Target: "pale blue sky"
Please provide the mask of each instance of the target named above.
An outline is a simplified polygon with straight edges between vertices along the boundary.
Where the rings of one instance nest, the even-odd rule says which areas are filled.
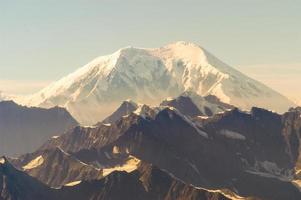
[[[194,42],[204,47],[221,59],[232,66],[250,74],[268,84],[272,84],[264,75],[261,69],[273,80],[277,80],[279,75],[288,74],[288,77],[295,77],[297,72],[301,75],[301,0],[182,0],[154,0],[150,1],[142,0],[37,0],[0,0],[0,89],[8,92],[25,93],[35,91],[49,82],[60,78],[85,64],[92,59],[98,56],[111,53],[124,46],[153,47],[158,47],[171,42],[182,40]],[[290,96],[294,96],[293,91],[281,91]],[[283,79],[271,86],[280,90],[276,84],[286,80]],[[301,84],[297,77],[291,84]],[[296,87],[300,94],[297,98],[301,97],[301,90]],[[277,70],[273,67],[277,64]]]

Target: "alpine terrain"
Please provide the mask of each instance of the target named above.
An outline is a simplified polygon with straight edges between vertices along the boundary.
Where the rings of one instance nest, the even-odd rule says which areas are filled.
[[[121,49],[111,55],[100,57],[75,72],[56,82],[35,94],[23,97],[14,97],[15,101],[3,101],[10,96],[3,93],[0,102],[0,154],[6,154],[0,160],[0,200],[179,200],[301,200],[301,109],[285,97],[264,85],[250,78],[224,63],[197,45],[185,42],[178,42],[160,48],[148,49],[130,47]]]
[[[284,112],[290,107],[295,105],[285,97],[264,85],[250,78],[224,63],[203,48],[195,44],[186,42],[177,42],[160,48],[149,49],[129,47],[121,49],[111,55],[103,56],[97,58],[75,72],[50,85],[37,93],[23,98],[14,98],[20,103],[25,105],[47,107],[60,106],[65,107],[81,124],[91,125],[100,121],[113,112],[123,100],[128,99],[138,102],[154,105],[158,104],[164,99],[171,97],[175,97],[186,91],[192,91],[201,96],[214,95],[218,97],[222,102],[237,106],[242,109],[248,110],[253,106],[261,107],[280,112]]]
[[[189,96],[179,96],[166,106],[166,101],[162,102],[160,107],[152,107],[145,105],[138,105],[137,111],[117,112],[138,104],[126,101],[111,115],[117,117],[109,123],[99,123],[95,126],[87,127],[78,126],[67,131],[59,137],[52,138],[34,152],[9,160],[16,168],[40,181],[50,187],[61,188],[67,187],[69,192],[73,192],[72,187],[79,191],[82,186],[93,195],[100,194],[107,195],[105,199],[147,199],[148,194],[150,199],[208,199],[281,200],[285,199],[296,200],[301,199],[301,178],[300,173],[301,165],[300,146],[301,136],[301,109],[293,108],[281,115],[261,108],[254,107],[248,112],[242,111],[237,108],[228,109],[228,105],[224,105],[226,110],[210,116],[198,115],[202,112]],[[123,184],[131,191],[136,191],[131,194],[126,193],[124,197],[116,196],[125,192]],[[216,102],[216,98],[209,96],[210,102]],[[198,113],[192,112],[192,108],[196,109]],[[205,198],[203,193],[198,194],[202,191],[206,191]],[[95,199],[103,199],[101,195]]]

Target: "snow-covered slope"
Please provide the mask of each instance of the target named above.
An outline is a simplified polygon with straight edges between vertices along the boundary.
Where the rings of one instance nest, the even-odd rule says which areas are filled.
[[[253,106],[263,107],[282,112],[287,110],[293,103],[283,96],[262,84],[248,77],[224,63],[199,46],[188,42],[178,42],[160,48],[150,49],[135,48],[131,47],[121,49],[110,55],[99,57],[73,73],[52,84],[41,91],[25,99],[19,100],[19,102],[27,105],[47,107],[57,105],[66,107],[81,123],[88,124],[94,124],[110,114],[119,106],[122,101],[129,98],[135,101],[153,105],[158,104],[164,99],[168,97],[175,97],[185,91],[193,91],[202,96],[211,94],[215,95],[224,102],[237,106],[244,109],[248,109]]]

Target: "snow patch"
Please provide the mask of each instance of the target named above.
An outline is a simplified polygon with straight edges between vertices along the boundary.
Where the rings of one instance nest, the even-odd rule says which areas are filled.
[[[245,140],[246,140],[246,137],[243,135],[239,133],[232,131],[224,129],[219,131],[220,135],[222,135],[230,139]]]
[[[185,121],[190,125],[196,130],[198,134],[206,138],[208,138],[208,134],[198,128],[194,122],[193,122],[184,115],[179,112],[178,110],[173,107],[168,107],[169,109],[173,111]]]
[[[164,100],[167,101],[171,101],[175,99],[171,97],[170,97],[168,97]]]
[[[24,171],[25,170],[29,170],[37,167],[43,164],[44,160],[45,159],[41,156],[38,156],[38,157],[29,162],[27,165],[23,166]]]
[[[152,108],[147,105],[143,104],[139,104],[138,107],[133,113],[137,115],[143,117],[141,118],[146,118],[149,110],[150,109]]]
[[[113,149],[113,154],[119,154],[120,152],[119,148],[116,146],[114,146]]]
[[[52,136],[52,139],[57,139],[61,136]]]
[[[94,125],[82,125],[83,128],[91,128],[92,129],[98,127]]]
[[[72,182],[65,184],[65,186],[69,187],[77,185],[81,183],[83,181],[76,181]]]
[[[197,116],[197,118],[204,119],[208,119],[210,117],[206,116]]]
[[[4,164],[5,163],[5,159],[4,158],[0,158],[0,164]]]
[[[115,171],[124,171],[128,173],[129,173],[137,169],[141,161],[135,157],[134,156],[130,156],[126,163],[122,165],[118,166],[117,166],[110,168],[103,169],[103,176],[106,176],[110,174]]]
[[[142,117],[144,117],[144,113],[143,110],[144,112],[143,107],[145,105],[139,105],[138,107],[133,113]]]

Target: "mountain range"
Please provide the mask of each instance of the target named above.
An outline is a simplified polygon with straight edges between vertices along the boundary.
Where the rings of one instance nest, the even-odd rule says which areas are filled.
[[[23,154],[27,152],[31,152],[35,150],[40,146],[48,139],[59,135],[63,133],[67,130],[77,125],[78,123],[70,114],[66,109],[58,107],[54,107],[49,109],[42,108],[21,106],[17,104],[12,101],[1,101],[0,106],[0,155],[17,156]]]
[[[260,108],[252,108],[249,113],[235,108],[210,116],[204,117],[185,115],[175,107],[169,106],[163,106],[159,108],[147,108],[157,110],[149,114],[134,112],[121,116],[116,121],[109,124],[100,123],[93,127],[85,127],[77,126],[59,137],[50,139],[35,152],[10,160],[15,166],[49,186],[62,187],[68,182],[75,183],[82,181],[101,181],[113,174],[123,171],[127,174],[135,173],[143,163],[150,163],[165,172],[174,179],[191,186],[195,189],[203,189],[225,195],[230,199],[289,199],[296,200],[301,198],[299,187],[300,156],[301,110],[297,108],[289,111],[282,115]],[[190,108],[192,100],[184,100],[174,104],[180,108]],[[58,159],[46,155],[50,152],[57,152],[64,155],[64,158]],[[56,166],[66,166],[61,163],[71,163],[72,159],[76,164],[63,167],[64,171],[58,170]],[[31,168],[26,167],[31,163],[39,163]],[[189,193],[181,198],[190,199]],[[77,167],[80,163],[84,163],[81,169]],[[42,156],[43,162],[37,162]],[[48,180],[57,180],[54,183]]]
[[[250,78],[224,63],[199,46],[188,42],[178,42],[159,48],[149,49],[128,47],[119,50],[111,55],[99,57],[82,68],[45,88],[36,94],[20,97],[0,93],[0,154],[8,155],[0,158],[0,200],[70,200],[244,200],[301,200],[301,109],[285,97],[264,85]]]
[[[136,102],[152,105],[157,105],[163,100],[169,97],[176,97],[184,92],[191,91],[201,96],[214,95],[218,97],[222,102],[237,106],[242,109],[249,109],[253,106],[262,107],[279,112],[285,112],[290,107],[294,106],[294,103],[275,91],[243,74],[224,63],[203,48],[195,44],[187,42],[178,42],[159,48],[150,49],[129,47],[121,49],[110,55],[98,57],[86,65],[75,72],[53,83],[39,92],[35,94],[20,98],[13,99],[22,105],[45,107],[61,106],[66,108],[81,124],[90,125],[94,124],[102,120],[116,109],[123,100],[127,99],[131,99]]]

